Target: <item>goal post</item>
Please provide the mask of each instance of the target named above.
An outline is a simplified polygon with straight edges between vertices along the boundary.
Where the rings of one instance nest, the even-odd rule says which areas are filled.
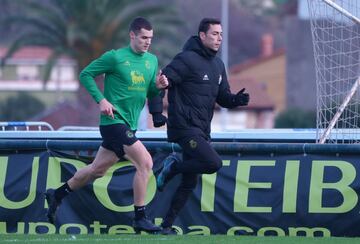
[[[360,58],[360,0],[308,0],[308,4],[310,12],[311,28],[314,52],[316,76],[317,98],[317,143],[360,143],[360,137]]]
[[[341,13],[342,14],[343,14],[347,17],[354,21],[356,24],[360,24],[360,19],[340,6],[341,5],[336,4],[333,0],[323,0],[324,2]],[[357,0],[354,0],[354,4],[355,2]]]

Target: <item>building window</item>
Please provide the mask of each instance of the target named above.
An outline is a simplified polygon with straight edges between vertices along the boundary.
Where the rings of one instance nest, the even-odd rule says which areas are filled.
[[[19,65],[17,68],[17,76],[18,80],[38,80],[39,78],[39,71],[37,66],[31,65]]]
[[[57,66],[53,68],[51,72],[51,80],[58,81],[74,81],[75,76],[74,75],[74,67],[70,66]]]

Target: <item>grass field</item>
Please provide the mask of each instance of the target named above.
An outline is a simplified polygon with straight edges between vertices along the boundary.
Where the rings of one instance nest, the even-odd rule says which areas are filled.
[[[40,243],[54,243],[58,244],[62,243],[71,244],[75,244],[79,243],[90,244],[99,243],[103,244],[126,243],[137,244],[135,243],[144,244],[171,243],[180,244],[188,244],[192,243],[201,244],[261,244],[342,244],[356,244],[360,243],[360,238],[340,238],[336,237],[326,238],[316,237],[318,238],[302,237],[281,237],[231,236],[222,235],[202,236],[173,236],[151,235],[58,235],[54,234],[50,235],[28,235],[7,234],[3,235],[0,235],[0,244],[13,243],[25,243],[33,244]]]

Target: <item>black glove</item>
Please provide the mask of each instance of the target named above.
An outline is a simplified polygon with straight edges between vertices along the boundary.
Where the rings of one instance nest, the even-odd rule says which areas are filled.
[[[244,106],[248,105],[248,104],[250,97],[248,93],[244,93],[245,89],[246,88],[241,89],[234,97],[234,101],[233,101],[235,106]]]
[[[167,118],[161,113],[154,113],[153,115],[152,113],[153,123],[154,127],[160,127],[166,124],[167,120]]]

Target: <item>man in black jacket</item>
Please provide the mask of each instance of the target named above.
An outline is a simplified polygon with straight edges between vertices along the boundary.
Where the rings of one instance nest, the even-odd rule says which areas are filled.
[[[190,37],[184,46],[183,50],[164,68],[163,73],[168,79],[169,83],[168,90],[168,118],[167,127],[168,141],[177,143],[181,146],[183,153],[182,160],[173,153],[164,160],[163,168],[157,178],[157,186],[159,191],[163,191],[166,183],[178,174],[182,174],[182,179],[172,199],[171,205],[162,223],[163,234],[177,234],[171,226],[179,212],[196,186],[199,173],[211,174],[217,172],[222,166],[222,161],[218,154],[210,145],[211,122],[214,111],[215,103],[226,108],[233,108],[247,105],[249,101],[249,94],[244,93],[244,88],[236,94],[231,93],[224,64],[216,55],[222,40],[222,29],[220,21],[216,19],[204,18],[199,25],[198,35]]]

